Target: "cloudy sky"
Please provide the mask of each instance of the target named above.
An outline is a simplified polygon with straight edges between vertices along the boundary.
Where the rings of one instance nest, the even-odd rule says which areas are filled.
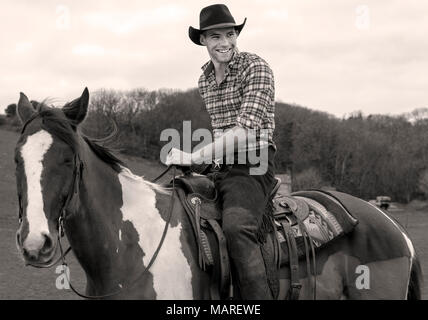
[[[248,18],[247,23],[238,40],[238,49],[259,54],[271,65],[275,75],[277,101],[296,103],[341,117],[359,109],[366,114],[397,114],[428,106],[428,18],[428,2],[419,0],[379,0],[375,1],[333,0],[236,0],[225,1],[238,23]],[[20,90],[32,99],[53,98],[60,103],[77,97],[86,85],[91,92],[103,87],[126,90],[138,87],[150,89],[169,88],[185,89],[196,87],[201,65],[208,60],[206,49],[192,44],[187,35],[188,25],[198,27],[200,8],[218,2],[194,0],[179,1],[113,0],[93,1],[44,1],[0,0],[0,113],[8,104],[17,102]]]

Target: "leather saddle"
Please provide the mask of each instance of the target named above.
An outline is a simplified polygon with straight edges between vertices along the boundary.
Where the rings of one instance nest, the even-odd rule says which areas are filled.
[[[217,198],[217,192],[213,181],[206,176],[195,174],[187,174],[175,178],[176,191],[183,207],[184,207],[192,226],[198,249],[198,259],[199,267],[203,270],[211,273],[210,290],[211,299],[218,300],[221,298],[230,296],[231,280],[231,272],[226,240],[221,227],[221,211],[218,207]]]
[[[280,178],[276,178],[270,196],[270,205],[276,229],[274,261],[278,268],[285,265],[289,266],[291,285],[289,291],[289,299],[297,299],[301,286],[299,280],[299,260],[308,255],[310,249],[315,262],[315,249],[320,248],[332,240],[351,231],[358,222],[334,196],[325,191],[315,190],[296,192],[289,195],[283,195],[278,192],[281,182]],[[193,174],[186,174],[175,178],[177,194],[191,222],[198,248],[198,260],[200,268],[211,273],[210,295],[212,299],[231,298],[233,293],[230,264],[226,241],[221,225],[221,212],[217,202],[217,192],[213,181],[205,175]]]
[[[179,198],[190,220],[198,248],[198,257],[199,267],[203,270],[211,272],[212,276],[211,278],[210,293],[212,299],[229,298],[233,296],[233,291],[230,262],[226,240],[221,225],[221,211],[218,206],[217,197],[217,191],[213,181],[205,175],[193,174],[188,173],[175,178],[176,190]],[[271,193],[272,197],[278,191],[281,181],[277,178]]]

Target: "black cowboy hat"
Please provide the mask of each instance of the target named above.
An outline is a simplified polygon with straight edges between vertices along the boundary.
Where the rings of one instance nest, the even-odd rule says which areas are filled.
[[[197,29],[190,26],[189,29],[189,37],[194,43],[198,45],[202,45],[200,42],[200,35],[205,31],[211,29],[217,28],[221,28],[234,27],[240,33],[246,22],[246,17],[243,23],[237,26],[234,19],[226,5],[222,4],[216,4],[203,8],[200,13],[200,29]]]

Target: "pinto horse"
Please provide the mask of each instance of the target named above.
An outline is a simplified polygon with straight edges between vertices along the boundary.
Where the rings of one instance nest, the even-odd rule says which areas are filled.
[[[24,124],[15,152],[16,176],[19,203],[20,223],[16,238],[17,246],[27,264],[36,267],[50,266],[58,255],[60,234],[64,230],[73,251],[85,272],[87,280],[86,296],[114,299],[210,299],[210,275],[199,268],[197,246],[189,219],[174,192],[149,182],[134,174],[106,148],[101,146],[82,134],[78,128],[87,115],[89,94],[86,88],[81,96],[60,108],[53,108],[41,104],[36,111],[22,92],[16,111]],[[421,274],[420,267],[413,245],[404,229],[382,211],[361,200],[361,210],[353,214],[360,221],[351,234],[338,239],[317,253],[316,272],[316,299],[420,299]],[[299,299],[312,299],[313,277],[302,271],[300,275],[302,286]],[[281,288],[278,299],[285,299],[285,290],[290,284],[288,266],[281,266]],[[300,270],[305,270],[303,261]]]

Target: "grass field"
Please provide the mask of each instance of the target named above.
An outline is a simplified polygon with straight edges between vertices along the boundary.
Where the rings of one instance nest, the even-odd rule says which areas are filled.
[[[37,269],[29,267],[25,267],[23,261],[19,255],[15,245],[15,233],[18,227],[17,214],[17,199],[15,182],[13,156],[14,148],[18,137],[17,133],[4,130],[0,126],[0,259],[0,299],[81,299],[70,290],[60,290],[56,288],[56,282],[59,275],[55,267],[48,269]],[[410,206],[397,205],[390,213],[408,230],[420,257],[424,274],[428,275],[428,210],[419,210]],[[120,156],[136,174],[142,175],[151,180],[162,171],[163,167],[157,163],[135,158]],[[69,264],[71,281],[76,288],[83,292],[85,287],[85,275],[71,252],[67,259]],[[424,286],[423,298],[428,300],[428,281]]]

